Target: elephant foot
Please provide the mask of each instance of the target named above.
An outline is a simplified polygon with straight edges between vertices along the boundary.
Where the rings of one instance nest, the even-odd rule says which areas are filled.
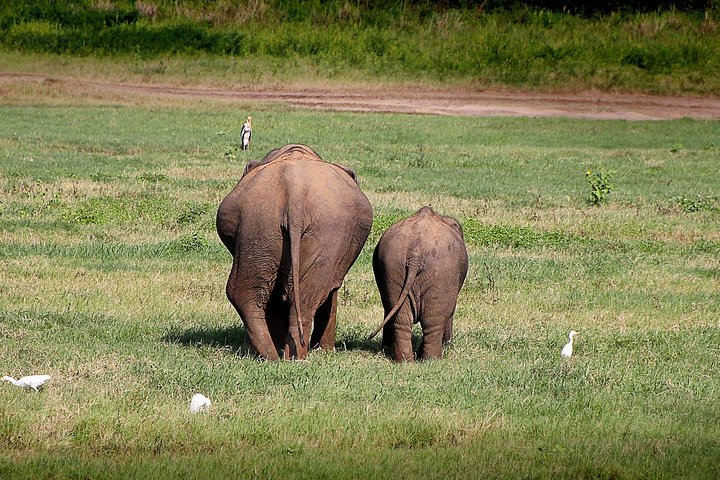
[[[252,335],[251,337],[251,344],[257,355],[262,359],[272,361],[279,360],[280,356],[278,351],[274,344],[270,342],[253,341]]]
[[[288,341],[283,352],[283,358],[286,360],[303,360],[307,357],[308,351],[307,346],[298,348],[292,341]]]
[[[394,357],[395,362],[400,363],[415,363],[415,357],[414,353],[410,352],[409,354],[407,353],[398,353],[396,352],[393,357]]]
[[[280,359],[280,357],[277,352],[273,351],[273,352],[265,354],[258,353],[259,358],[264,360],[271,361],[276,361]]]

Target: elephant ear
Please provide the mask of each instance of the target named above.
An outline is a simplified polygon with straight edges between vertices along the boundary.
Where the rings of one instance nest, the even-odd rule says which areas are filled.
[[[261,165],[261,161],[255,160],[253,160],[249,162],[245,166],[242,177],[246,176],[249,172],[260,165]]]
[[[443,220],[444,222],[454,229],[459,233],[461,238],[463,238],[464,237],[462,227],[458,221],[453,218],[449,217],[444,217]]]
[[[351,169],[341,164],[334,163],[332,164],[338,167],[344,171],[357,183],[357,177],[354,171]]]
[[[245,168],[243,172],[243,177],[252,170],[259,166],[270,162],[276,158],[278,153],[281,149],[276,148],[272,150],[261,160],[252,160],[246,164]]]

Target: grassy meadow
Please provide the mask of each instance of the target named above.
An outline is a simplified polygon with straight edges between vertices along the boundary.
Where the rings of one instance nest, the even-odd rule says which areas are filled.
[[[33,99],[17,103],[7,91],[0,106],[0,363],[3,375],[51,374],[53,379],[39,394],[0,384],[0,478],[411,478],[716,478],[720,477],[720,125],[717,121],[626,122],[565,119],[485,118],[320,112],[273,105],[161,100],[130,103],[64,97],[44,83]],[[231,260],[213,230],[216,205],[238,180],[245,162],[291,141],[311,145],[324,159],[353,167],[376,212],[372,235],[341,289],[336,353],[312,352],[306,362],[261,362],[251,356],[242,324],[223,293]],[[371,252],[385,227],[427,204],[463,223],[471,264],[455,318],[456,336],[442,360],[410,365],[394,365],[380,352],[379,339],[364,340],[383,316],[372,273]],[[598,207],[590,205],[586,170],[612,172],[613,190]],[[236,150],[240,125],[247,113],[254,115],[254,141],[250,153]],[[214,402],[208,413],[192,415],[188,410],[191,395],[202,392]],[[562,360],[559,354],[569,329],[579,330],[574,357]]]

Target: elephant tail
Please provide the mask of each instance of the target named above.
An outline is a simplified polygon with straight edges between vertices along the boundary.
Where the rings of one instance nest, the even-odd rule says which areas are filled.
[[[413,262],[408,262],[406,269],[406,275],[403,287],[396,303],[381,323],[368,338],[367,340],[370,340],[376,336],[379,332],[399,310],[409,295],[410,290],[419,270]]]
[[[300,312],[300,295],[299,290],[300,268],[300,241],[302,234],[302,230],[300,226],[288,219],[288,231],[290,247],[291,274],[292,278],[292,293],[298,332],[301,346],[305,347],[303,324]],[[288,326],[291,330],[295,327],[292,324]]]

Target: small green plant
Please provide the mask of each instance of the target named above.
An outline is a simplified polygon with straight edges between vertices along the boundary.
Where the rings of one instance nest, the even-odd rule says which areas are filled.
[[[237,145],[227,145],[224,152],[224,155],[226,159],[236,159],[239,150]]]
[[[606,196],[612,192],[615,186],[611,183],[613,172],[609,171],[607,172],[601,169],[594,171],[592,169],[588,169],[585,173],[586,179],[590,187],[590,198],[589,200],[592,205],[600,205],[605,200]]]
[[[196,252],[206,252],[209,248],[209,243],[202,233],[194,231],[189,234],[184,235],[177,241],[177,245],[180,251],[185,253]]]
[[[161,173],[145,172],[137,176],[138,179],[144,181],[151,183],[157,183],[162,182],[167,180],[168,178],[167,176]]]
[[[693,197],[681,196],[673,198],[673,201],[679,208],[688,213],[704,211],[720,211],[720,197],[700,195],[702,194],[697,194]]]
[[[179,225],[188,225],[193,223],[208,210],[208,204],[191,204],[185,208],[176,219],[176,223]]]

